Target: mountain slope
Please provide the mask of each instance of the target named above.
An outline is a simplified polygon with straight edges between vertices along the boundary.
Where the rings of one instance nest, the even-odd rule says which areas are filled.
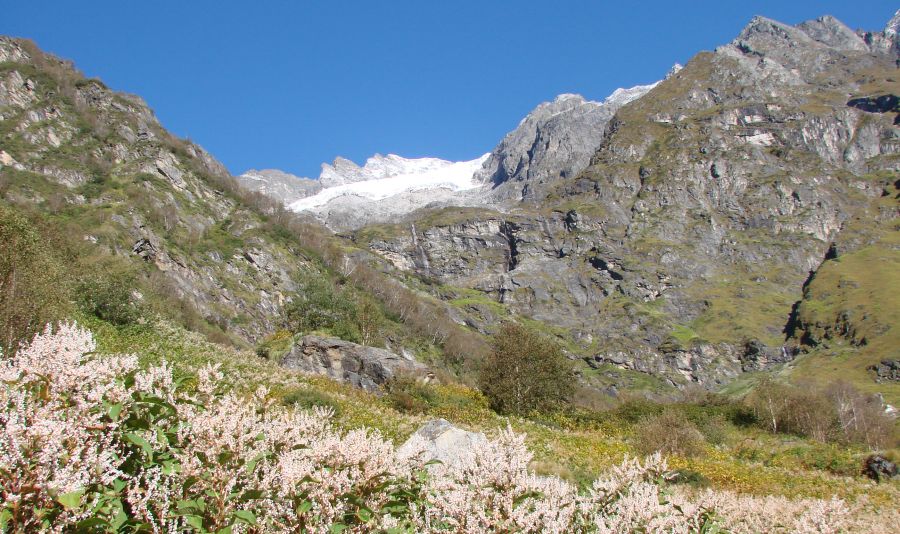
[[[196,145],[174,138],[164,130],[141,98],[109,91],[101,82],[83,78],[69,63],[45,54],[29,43],[2,37],[0,44],[0,114],[0,149],[5,160],[1,173],[6,202],[64,229],[71,241],[85,243],[93,256],[109,258],[126,270],[136,272],[144,293],[170,296],[190,309],[190,314],[236,341],[256,339],[275,328],[280,306],[287,295],[297,287],[294,276],[305,265],[310,265],[309,257],[293,245],[273,237],[273,228],[242,200],[225,168]]]
[[[28,41],[1,37],[0,42],[0,232],[9,219],[12,231],[52,243],[65,269],[63,300],[77,301],[85,313],[108,316],[111,310],[119,311],[123,322],[144,320],[137,314],[124,312],[136,307],[168,317],[217,341],[246,345],[258,344],[283,327],[297,327],[287,318],[290,303],[307,300],[315,293],[343,313],[335,319],[335,309],[317,310],[331,321],[319,321],[316,327],[353,338],[361,319],[378,322],[369,342],[439,362],[446,352],[458,362],[479,356],[480,342],[447,317],[445,307],[383,275],[371,255],[336,240],[326,229],[288,212],[261,194],[243,190],[221,165],[198,146],[170,135],[140,98],[110,91],[100,81],[85,79],[70,63],[43,53]],[[0,262],[4,276],[18,260]]]
[[[564,165],[531,180],[526,172],[517,188],[528,193],[504,213],[453,214],[451,209],[424,215],[413,224],[360,231],[356,238],[397,265],[448,285],[474,290],[509,312],[542,321],[592,367],[585,376],[600,383],[635,378],[630,372],[648,373],[680,387],[692,382],[715,388],[742,374],[786,362],[810,347],[785,334],[794,304],[803,297],[803,284],[851,220],[858,217],[863,234],[875,228],[872,206],[888,191],[900,165],[900,134],[896,125],[896,52],[877,44],[892,37],[888,30],[866,40],[829,16],[794,27],[756,17],[731,44],[697,55],[681,70],[637,100],[622,107],[609,122],[588,167],[578,175],[568,175]],[[883,210],[881,217],[896,218],[896,211]],[[897,297],[888,296],[890,306],[897,307]]]

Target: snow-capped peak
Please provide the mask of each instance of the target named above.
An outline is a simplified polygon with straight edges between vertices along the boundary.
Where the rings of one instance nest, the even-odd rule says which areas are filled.
[[[672,67],[667,73],[664,79],[668,79],[675,75],[679,72],[684,68],[681,64],[676,62]]]
[[[325,188],[316,194],[290,203],[289,208],[294,211],[309,210],[326,204],[336,198],[344,196],[354,196],[374,201],[380,200],[407,192],[431,189],[448,189],[454,191],[461,191],[478,187],[484,185],[473,180],[474,172],[481,167],[489,154],[470,161],[454,162],[433,158],[410,159],[391,154],[384,156],[376,154],[362,167],[340,157],[331,165],[324,164],[320,181]]]
[[[392,154],[385,155],[375,154],[361,167],[349,160],[339,157],[331,164],[323,164],[319,180],[324,187],[331,187],[366,181],[377,180],[402,175],[425,174],[443,167],[451,163],[437,158],[419,158],[411,159]]]
[[[639,98],[654,88],[659,82],[646,85],[640,85],[629,88],[618,88],[603,101],[603,105],[620,107]]]
[[[629,88],[618,88],[603,101],[604,105],[619,107],[623,106],[641,97],[657,86],[662,81],[658,81],[651,84],[634,86]],[[684,67],[680,64],[676,62],[667,73],[664,79],[666,80],[678,73]]]

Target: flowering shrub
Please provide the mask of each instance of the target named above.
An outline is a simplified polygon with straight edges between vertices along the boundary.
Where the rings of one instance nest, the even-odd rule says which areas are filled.
[[[264,387],[247,396],[224,388],[224,374],[213,365],[200,370],[195,381],[178,378],[167,364],[141,370],[134,356],[96,357],[91,333],[67,323],[52,331],[48,329],[0,366],[0,498],[0,532],[124,531],[173,532],[684,532],[713,531],[720,526],[734,532],[835,532],[845,528],[872,531],[872,525],[861,526],[843,501],[792,501],[777,497],[758,498],[711,491],[694,495],[668,489],[666,461],[656,454],[643,461],[632,459],[611,470],[583,492],[559,478],[538,476],[527,470],[531,457],[522,437],[507,429],[497,439],[476,445],[472,454],[453,464],[425,464],[419,446],[402,455],[376,431],[360,429],[343,432],[333,427],[329,409],[300,410],[271,404]]]

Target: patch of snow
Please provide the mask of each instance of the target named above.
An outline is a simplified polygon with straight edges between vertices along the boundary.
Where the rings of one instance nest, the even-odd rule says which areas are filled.
[[[345,183],[328,187],[314,195],[296,201],[287,206],[294,211],[302,211],[314,209],[342,196],[355,196],[374,201],[387,198],[407,192],[441,188],[456,191],[463,191],[484,185],[473,180],[473,174],[480,168],[489,155],[489,153],[470,161],[452,162],[435,158],[406,159],[392,154],[387,156],[378,155],[369,159],[364,167],[340,165],[352,173],[352,182],[346,184],[346,177],[329,175],[332,183],[345,179]],[[338,173],[336,166],[323,166],[323,175],[327,173]]]
[[[621,88],[617,89],[604,100],[602,104],[619,107],[623,106],[641,97],[658,85],[659,81],[648,85],[640,85],[629,88]]]
[[[664,79],[668,79],[675,75],[683,69],[683,66],[679,63],[676,62],[672,67],[667,73]]]
[[[893,38],[897,37],[900,32],[900,9],[898,9],[890,20],[886,26],[884,30],[884,35],[889,38]]]

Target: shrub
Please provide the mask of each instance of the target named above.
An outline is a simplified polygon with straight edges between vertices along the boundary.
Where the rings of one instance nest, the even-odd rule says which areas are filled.
[[[720,445],[725,444],[728,437],[729,429],[729,424],[722,416],[713,416],[700,424],[698,428],[706,441],[713,445]]]
[[[360,342],[360,333],[355,321],[357,310],[355,302],[346,293],[335,288],[329,279],[323,276],[313,275],[304,280],[300,289],[289,304],[285,306],[284,312],[286,326],[293,331],[305,333],[316,331],[324,331],[345,340],[355,342]]]
[[[890,444],[893,430],[893,421],[883,413],[881,402],[876,396],[863,394],[847,382],[835,382],[825,388],[817,388],[807,384],[803,387],[796,387],[766,379],[760,383],[748,397],[747,403],[757,416],[761,426],[773,432],[786,432],[808,437],[821,441],[841,441],[866,444],[871,450]]]
[[[388,399],[396,410],[401,412],[419,414],[426,413],[430,407],[436,403],[436,392],[430,387],[421,383],[411,376],[397,376],[385,384]]]
[[[825,394],[833,404],[838,427],[838,436],[845,441],[864,444],[873,450],[892,445],[894,422],[884,411],[881,399],[874,395],[867,395],[861,392],[851,384],[843,381],[837,381],[826,387]]]
[[[519,325],[507,324],[502,327],[492,340],[492,350],[481,366],[478,383],[493,407],[498,413],[524,415],[534,411],[547,411],[557,408],[568,398],[574,380],[570,363],[563,355],[558,345]]]
[[[753,412],[760,425],[773,433],[783,429],[784,418],[787,411],[790,392],[789,386],[775,381],[769,378],[765,378],[757,384],[753,391],[749,394],[746,400],[748,405]]]
[[[135,277],[129,273],[111,271],[101,268],[95,268],[93,272],[81,278],[76,286],[75,292],[77,304],[82,311],[115,325],[125,325],[135,323],[140,316],[140,309],[137,303],[132,299],[132,292],[136,285]]]
[[[286,393],[282,398],[282,404],[289,407],[294,407],[304,409],[311,409],[319,407],[329,409],[334,417],[339,416],[341,412],[340,405],[334,398],[327,394],[310,388],[299,388]]]
[[[649,417],[653,417],[661,414],[663,410],[663,406],[644,398],[637,397],[626,400],[613,411],[613,416],[624,423],[631,424],[637,423]]]
[[[757,385],[747,398],[748,404],[763,427],[772,432],[782,432],[811,437],[820,441],[824,441],[829,438],[835,423],[835,414],[832,404],[822,393],[808,386],[801,389],[766,378]]]
[[[663,453],[667,455],[676,454],[687,457],[695,456],[702,453],[705,441],[703,436],[694,424],[687,419],[682,413],[671,409],[667,409],[657,416],[646,419],[638,424],[635,433],[635,448],[643,454]]]
[[[25,217],[13,209],[0,204],[0,352],[10,356],[23,341],[27,341],[49,322],[61,318],[69,309],[66,277],[60,261],[54,254],[45,236]]]

